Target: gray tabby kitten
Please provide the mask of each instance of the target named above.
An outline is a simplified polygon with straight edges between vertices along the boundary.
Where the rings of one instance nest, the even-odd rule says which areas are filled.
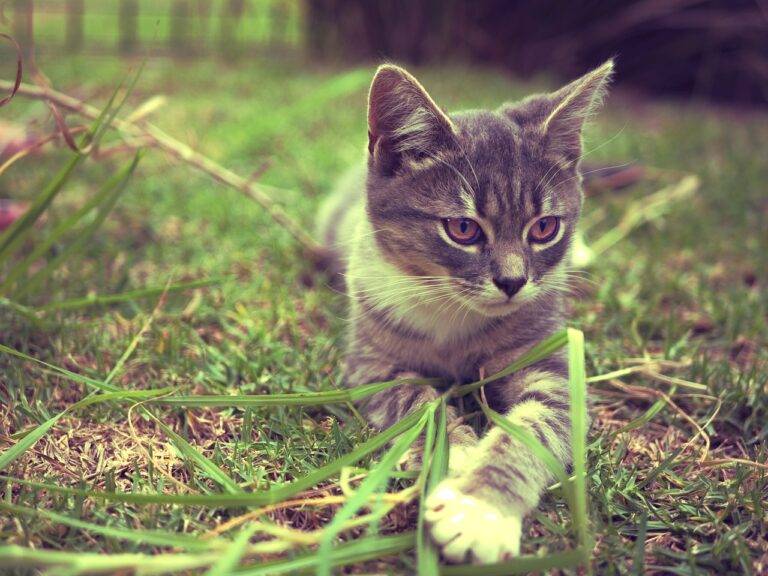
[[[370,89],[368,116],[369,134],[367,167],[351,175],[325,205],[318,220],[321,235],[344,271],[352,308],[345,376],[348,386],[412,377],[439,377],[455,382],[469,382],[498,372],[538,342],[564,326],[564,282],[583,197],[579,168],[582,124],[601,101],[614,66],[610,61],[554,93],[534,96],[492,111],[468,111],[449,115],[442,111],[413,76],[395,65],[380,66]],[[538,504],[540,492],[552,478],[543,463],[500,429],[494,427],[482,438],[460,421],[454,407],[449,409],[450,475],[428,496],[426,516],[432,536],[448,560],[490,563],[519,554],[522,518]],[[526,428],[567,465],[570,457],[570,425],[566,362],[563,356],[553,356],[486,387],[485,394],[491,406],[515,423]],[[436,388],[406,384],[373,396],[364,408],[371,424],[384,429],[441,393]]]

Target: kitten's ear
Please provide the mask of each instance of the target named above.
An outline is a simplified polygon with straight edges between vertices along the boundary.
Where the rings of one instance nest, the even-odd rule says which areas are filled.
[[[570,160],[578,160],[581,155],[581,134],[584,123],[596,110],[601,105],[614,69],[614,64],[612,58],[599,67],[550,95],[551,109],[540,126],[551,146],[559,150]]]
[[[533,137],[544,137],[548,148],[562,154],[566,161],[575,163],[581,158],[581,134],[584,123],[598,108],[604,96],[614,68],[613,60],[609,60],[601,66],[553,93],[532,96],[519,103],[503,105],[501,111]]]
[[[407,161],[418,161],[428,157],[444,147],[450,146],[454,132],[454,128],[449,118],[435,103],[418,81],[404,69],[387,63],[379,67],[372,82],[369,95],[368,110],[368,125],[370,164],[386,175],[391,175]]]

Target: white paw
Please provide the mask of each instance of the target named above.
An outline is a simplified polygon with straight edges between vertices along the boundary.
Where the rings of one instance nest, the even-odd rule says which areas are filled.
[[[450,561],[463,562],[468,559],[476,563],[488,564],[503,561],[519,554],[522,528],[522,517],[516,514],[503,515],[492,505],[472,496],[466,495],[456,488],[453,480],[447,480],[442,482],[428,498],[426,503],[425,518],[429,524],[433,540],[441,547],[443,556]]]

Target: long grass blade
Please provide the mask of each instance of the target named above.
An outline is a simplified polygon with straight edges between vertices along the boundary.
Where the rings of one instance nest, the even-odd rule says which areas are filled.
[[[211,508],[236,508],[246,506],[261,506],[280,502],[306,489],[313,487],[337,473],[343,468],[361,460],[414,426],[423,415],[426,406],[415,411],[389,428],[356,447],[353,451],[301,478],[266,491],[237,494],[148,494],[95,491],[77,488],[66,487],[0,475],[3,479],[33,488],[61,494],[137,504],[174,504],[196,506]]]
[[[497,373],[470,384],[457,387],[452,394],[454,397],[466,395],[476,391],[484,385],[505,377],[547,357],[568,343],[567,331],[563,330],[554,334],[545,340],[537,344],[507,367]]]
[[[581,563],[588,563],[593,546],[592,537],[589,527],[589,521],[587,509],[586,469],[586,444],[588,421],[586,405],[586,382],[584,336],[582,332],[570,327],[567,331],[568,343],[568,357],[570,392],[570,411],[572,430],[572,455],[574,479],[573,488],[574,505],[572,511],[579,547],[582,553]]]
[[[219,558],[213,566],[206,572],[206,576],[227,576],[233,572],[239,565],[247,551],[247,547],[251,538],[256,531],[257,526],[251,526],[240,532],[234,541]]]
[[[501,428],[512,437],[526,446],[536,457],[542,461],[561,484],[564,490],[567,490],[568,482],[568,477],[562,464],[531,432],[522,427],[511,422],[502,415],[492,409],[483,401],[478,399],[481,409],[489,420]]]
[[[110,574],[139,572],[143,575],[162,574],[205,568],[211,564],[214,557],[210,554],[190,554],[186,553],[149,555],[128,553],[110,555],[101,553],[67,552],[43,549],[39,550],[15,545],[0,546],[0,568],[25,568],[46,567],[64,569],[64,573],[71,575],[88,574]]]
[[[440,574],[444,576],[506,576],[516,574],[543,573],[558,568],[572,568],[581,563],[583,554],[580,548],[566,551],[554,553],[541,557],[530,555],[520,556],[509,562],[480,566],[473,565],[451,566],[441,566]]]
[[[33,225],[47,208],[66,183],[74,170],[83,159],[82,155],[73,153],[65,165],[37,196],[27,212],[7,228],[0,237],[0,265],[11,256],[14,250],[21,244],[32,229]]]
[[[96,196],[97,202],[96,207],[97,213],[95,217],[84,229],[79,231],[75,239],[29,278],[14,294],[14,299],[19,300],[22,296],[35,293],[41,283],[53,273],[63,262],[72,262],[74,256],[81,251],[88,241],[101,226],[116,204],[125,189],[142,156],[140,150],[134,157],[132,161],[106,182],[102,189]],[[77,222],[70,219],[51,234],[49,238],[38,247],[30,256],[14,267],[4,285],[9,286],[25,272],[27,268],[49,249],[56,240]]]
[[[148,545],[174,547],[189,550],[207,550],[221,548],[224,543],[221,539],[202,539],[184,534],[164,532],[156,530],[132,529],[101,525],[85,521],[62,514],[48,510],[10,504],[0,501],[0,510],[10,513],[18,517],[25,516],[37,518],[44,518],[58,524],[101,535],[112,539]]]
[[[417,540],[417,573],[421,576],[437,576],[439,572],[439,552],[427,534],[424,517],[426,497],[446,475],[449,462],[449,452],[447,428],[447,412],[445,398],[440,401],[438,421],[433,430],[428,429],[424,449],[424,468],[422,472],[425,478],[422,484],[418,521]],[[434,417],[429,421],[434,424]]]
[[[153,415],[149,411],[145,411],[146,414],[150,415],[179,450],[185,458],[191,461],[203,471],[210,478],[220,485],[227,492],[231,494],[236,494],[243,493],[243,489],[212,461],[206,457],[180,435],[175,432],[164,422]]]
[[[365,538],[340,545],[333,549],[329,562],[332,567],[356,564],[369,560],[379,559],[391,555],[407,551],[414,546],[414,532],[393,536],[378,536]],[[265,563],[254,567],[241,570],[237,572],[238,576],[270,576],[289,573],[293,574],[303,572],[317,567],[320,563],[318,555],[313,551],[293,559]]]
[[[426,385],[434,383],[437,379],[412,379],[407,381],[403,380],[395,380],[358,386],[354,388],[319,392],[309,392],[278,394],[250,395],[210,395],[170,396],[158,399],[152,402],[157,404],[186,407],[242,407],[295,406],[319,406],[331,404],[341,404],[359,401],[386,389],[401,385],[405,382],[417,385]]]
[[[118,294],[90,296],[55,302],[36,308],[42,312],[47,312],[67,310],[76,310],[91,307],[104,306],[147,298],[157,297],[165,292],[172,293],[195,288],[205,287],[222,283],[226,278],[211,278],[179,283],[166,286],[145,288],[123,292]]]
[[[372,468],[355,493],[335,515],[330,524],[324,529],[318,552],[318,576],[330,576],[332,543],[343,527],[345,522],[354,516],[363,505],[368,502],[370,496],[384,485],[389,479],[392,471],[397,463],[416,440],[426,425],[429,412],[425,412],[423,416],[407,431],[399,438],[376,466]],[[429,410],[434,411],[435,406],[430,406]]]
[[[285,493],[287,497],[312,486],[339,471],[345,466],[358,461],[371,452],[379,448],[406,430],[412,423],[413,417],[407,417],[389,429],[371,439],[349,454],[317,470],[313,473],[289,485],[274,490]],[[199,466],[208,475],[233,495],[241,491],[240,487],[211,461],[163,423],[158,421],[183,455]],[[121,393],[120,389],[108,383],[89,378],[55,366],[0,344],[0,351],[41,365],[68,379],[108,392]],[[280,500],[280,496],[269,491],[264,493],[247,495],[251,504],[256,505],[273,503]],[[380,390],[380,386],[374,385],[368,388],[370,395]],[[142,412],[154,418],[143,406]],[[415,415],[421,414],[422,410],[414,412]],[[397,383],[387,383],[388,387]],[[359,392],[356,397],[361,397]]]
[[[21,456],[43,437],[66,413],[66,409],[50,418],[35,428],[0,455],[0,470],[3,470]]]
[[[64,186],[74,170],[87,154],[74,153],[59,172],[37,196],[27,212],[0,235],[0,264],[9,258],[31,232],[34,224],[48,207]],[[88,151],[97,145],[106,128],[122,107],[140,75],[141,68],[134,77],[128,89],[119,103],[115,106],[115,101],[119,92],[122,88],[122,84],[113,92],[108,102],[81,141],[81,145],[88,145]]]
[[[4,469],[21,456],[37,442],[65,415],[86,407],[100,402],[115,401],[139,401],[149,399],[159,394],[168,393],[171,388],[157,390],[139,391],[124,391],[101,394],[96,396],[90,396],[68,407],[25,434],[12,446],[0,455],[0,470]]]

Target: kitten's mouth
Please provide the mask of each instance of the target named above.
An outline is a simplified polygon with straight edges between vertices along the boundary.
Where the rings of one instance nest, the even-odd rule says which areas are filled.
[[[522,303],[521,299],[515,298],[511,298],[513,299],[494,301],[482,301],[474,303],[475,309],[486,316],[493,317],[505,316],[519,309]]]

